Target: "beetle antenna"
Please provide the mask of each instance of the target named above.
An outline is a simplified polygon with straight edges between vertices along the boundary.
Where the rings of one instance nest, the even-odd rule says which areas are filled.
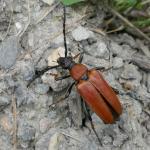
[[[66,7],[64,6],[63,8],[64,12],[63,25],[63,29],[64,41],[65,53],[65,57],[67,57],[67,49],[66,36]]]

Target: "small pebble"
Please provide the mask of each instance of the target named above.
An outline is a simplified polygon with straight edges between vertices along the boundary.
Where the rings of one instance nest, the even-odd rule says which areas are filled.
[[[86,53],[92,56],[94,56],[95,60],[97,58],[108,59],[109,57],[109,50],[108,50],[106,42],[102,39],[101,38],[98,42],[97,40],[97,43],[94,43],[94,44],[90,46],[86,44],[84,44],[86,48],[85,47],[85,51],[88,52]]]
[[[34,140],[36,131],[35,128],[31,127],[33,126],[26,125],[22,125],[24,126],[20,126],[18,130],[18,138],[22,140],[23,142],[27,142],[33,140]]]
[[[48,102],[49,98],[47,94],[43,94],[39,95],[35,103],[35,105],[37,109],[46,108],[48,107]]]
[[[112,42],[110,43],[111,49],[113,53],[114,54],[118,56],[120,56],[123,50],[123,49],[119,44],[115,42]]]
[[[16,22],[15,25],[19,33],[20,30],[22,30],[22,24],[20,22]]]
[[[72,31],[72,35],[75,40],[78,41],[86,40],[87,39],[91,36],[92,32],[81,26],[77,27],[76,29]]]
[[[56,132],[53,136],[52,134],[52,138],[51,136],[49,143],[49,147],[48,150],[58,150],[59,146],[59,144],[64,137],[62,134]]]
[[[10,98],[9,97],[1,96],[0,97],[0,111],[2,111],[10,102]]]
[[[0,120],[0,125],[2,126],[5,131],[10,132],[11,132],[12,128],[12,123],[10,122],[10,118],[6,115],[5,115],[1,117]]]
[[[64,57],[65,49],[61,47],[60,47],[56,49],[53,49],[47,59],[48,59],[48,66],[51,66],[58,65],[57,60],[60,56],[63,57]]]
[[[0,66],[5,69],[7,69],[13,66],[15,63],[18,55],[21,50],[21,48],[19,48],[19,45],[17,37],[13,36],[12,36],[8,38],[3,41],[0,46]]]
[[[26,86],[21,83],[21,84],[17,86],[15,92],[17,103],[17,105],[18,107],[24,104],[26,104],[28,95],[27,91]]]
[[[108,136],[104,136],[103,139],[102,139],[104,144],[107,145],[105,144],[110,144],[112,141],[112,137]]]
[[[50,126],[50,120],[47,118],[42,118],[40,121],[40,129],[41,133],[45,133]]]
[[[105,42],[103,41],[99,41],[97,47],[98,56],[99,54],[103,59],[104,55],[108,54],[109,57],[107,46]]]
[[[121,68],[123,65],[123,59],[118,57],[115,57],[113,61],[113,67],[116,69]]]
[[[58,71],[55,69],[53,69],[49,71],[42,76],[42,80],[43,82],[44,83],[48,85],[52,88],[52,90],[57,92],[62,90],[66,88],[68,85],[70,81],[70,78],[64,79],[66,80],[62,80],[56,81],[54,77],[54,76],[48,74],[51,73],[58,74]]]
[[[35,92],[41,95],[46,94],[49,90],[49,86],[45,84],[37,84],[35,88]]]
[[[43,2],[49,5],[52,5],[53,4],[55,0],[42,0]]]
[[[130,80],[136,80],[141,81],[142,77],[139,71],[138,72],[138,68],[134,65],[132,64],[128,64],[126,65],[125,66],[124,70],[121,75],[121,76],[123,79]]]

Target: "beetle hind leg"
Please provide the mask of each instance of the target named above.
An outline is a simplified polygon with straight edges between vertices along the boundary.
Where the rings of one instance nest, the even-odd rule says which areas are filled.
[[[51,107],[53,105],[58,103],[64,100],[69,97],[70,94],[73,87],[75,83],[74,81],[72,84],[70,84],[66,91],[64,96],[60,98],[57,102],[53,103],[50,105],[48,106]]]
[[[81,96],[81,103],[82,107],[81,107],[83,110],[85,117],[86,118],[83,118],[82,124],[85,128],[86,127],[90,130],[86,125],[85,123],[87,118],[90,122],[91,126],[91,127],[94,133],[95,134],[100,145],[102,145],[101,141],[95,129],[92,119],[89,108],[85,102],[83,100]]]
[[[83,97],[80,97],[81,101],[81,105],[82,117],[82,121],[81,128],[85,128],[84,127],[88,129],[91,134],[91,130],[86,124],[86,122],[88,119],[85,109],[85,103],[82,98]]]
[[[101,66],[98,67],[92,68],[93,69],[103,71],[101,72],[107,71],[113,68],[111,65],[110,67],[106,69],[105,67]]]

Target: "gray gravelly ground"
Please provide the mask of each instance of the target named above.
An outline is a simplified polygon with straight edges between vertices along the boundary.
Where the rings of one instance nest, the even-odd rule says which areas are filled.
[[[94,133],[87,128],[80,128],[81,122],[81,108],[78,94],[74,88],[69,98],[55,105],[50,105],[57,101],[65,92],[65,90],[72,81],[70,78],[62,81],[55,81],[53,76],[50,76],[48,72],[38,79],[27,89],[27,85],[33,77],[36,70],[42,69],[48,65],[56,64],[51,60],[56,57],[58,49],[63,52],[62,18],[63,14],[62,5],[48,5],[41,0],[31,0],[29,8],[27,1],[22,1],[16,0],[11,3],[6,0],[0,1],[0,67],[1,65],[0,75],[0,150],[12,150],[15,142],[18,150],[82,150],[96,150],[100,149],[107,150],[148,150],[150,143],[150,75],[145,65],[145,70],[141,69],[141,65],[136,62],[137,58],[143,56],[143,61],[150,58],[144,57],[143,50],[148,51],[149,49],[143,40],[135,38],[126,33],[122,33],[106,36],[93,32],[91,28],[99,27],[103,21],[105,14],[102,9],[96,10],[95,5],[91,6],[67,7],[67,43],[70,51],[74,54],[78,54],[78,43],[84,54],[83,63],[90,68],[100,66],[107,68],[113,65],[113,69],[103,72],[104,77],[109,83],[113,87],[119,91],[119,95],[123,108],[123,112],[119,119],[115,124],[109,125],[104,124],[93,112],[92,117],[97,132],[101,140],[102,146],[100,146]],[[65,72],[60,69],[51,71],[54,73],[64,74]],[[92,18],[89,18],[87,10],[96,15]],[[88,121],[87,125],[90,129],[90,124]],[[70,116],[73,118],[73,125]],[[14,141],[16,136],[18,140]]]

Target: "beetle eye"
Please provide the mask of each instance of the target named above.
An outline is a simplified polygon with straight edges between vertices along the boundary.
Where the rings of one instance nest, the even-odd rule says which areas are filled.
[[[57,63],[60,63],[58,64],[62,63],[63,60],[62,57],[60,57],[57,59]]]
[[[60,61],[59,57],[57,60],[57,63],[61,62]]]

